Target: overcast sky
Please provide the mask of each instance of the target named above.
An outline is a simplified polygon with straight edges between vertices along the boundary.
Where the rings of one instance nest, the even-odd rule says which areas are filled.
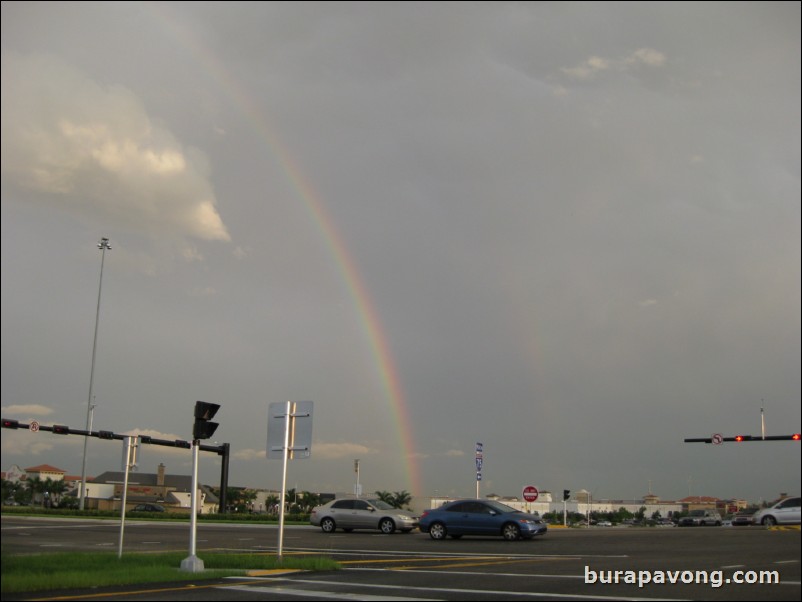
[[[683,438],[761,433],[761,406],[770,436],[800,431],[800,3],[723,3],[80,3],[2,2],[2,416],[85,429],[102,252],[96,243],[107,236],[93,393],[94,429],[190,440],[195,400],[220,403],[219,428],[210,443],[231,443],[231,485],[279,488],[282,462],[265,459],[268,407],[272,402],[314,400],[312,456],[289,464],[288,486],[323,492],[353,491],[357,458],[363,489],[471,496],[476,492],[475,443],[485,444],[481,494],[519,495],[525,484],[552,491],[586,489],[598,498],[639,498],[650,491],[667,500],[693,495],[770,499],[800,490],[800,448],[796,443],[686,444]],[[83,437],[3,430],[2,469],[47,463],[80,475]],[[145,445],[139,457],[142,472],[190,473],[189,451]],[[120,469],[120,441],[89,440],[88,474]],[[202,454],[201,480],[219,483],[219,457]]]

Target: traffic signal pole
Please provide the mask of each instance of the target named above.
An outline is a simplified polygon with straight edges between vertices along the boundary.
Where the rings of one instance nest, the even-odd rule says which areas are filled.
[[[182,561],[180,567],[181,571],[196,573],[204,571],[204,562],[196,556],[196,545],[197,515],[198,503],[197,499],[198,473],[198,463],[199,441],[198,439],[192,441],[192,452],[193,456],[192,469],[192,484],[191,507],[189,556]]]
[[[221,469],[221,473],[220,494],[218,504],[218,513],[225,513],[227,509],[227,495],[229,471],[230,445],[229,443],[224,443],[219,448],[218,454],[222,456]],[[202,445],[200,449],[204,449]]]
[[[221,405],[197,400],[194,410],[194,419],[192,449],[193,460],[192,465],[191,517],[190,522],[190,545],[189,556],[181,562],[181,571],[196,573],[204,571],[204,562],[196,556],[196,541],[198,505],[198,457],[200,445],[200,439],[208,439],[214,434],[219,424],[211,421],[219,409]]]

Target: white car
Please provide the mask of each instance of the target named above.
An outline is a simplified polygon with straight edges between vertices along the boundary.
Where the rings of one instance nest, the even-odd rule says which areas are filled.
[[[718,512],[713,510],[698,509],[690,511],[689,515],[683,517],[679,520],[678,527],[699,526],[722,526],[722,517]]]
[[[753,515],[752,520],[752,524],[767,526],[772,526],[780,524],[800,524],[801,515],[800,504],[800,497],[789,497],[777,500],[768,507],[760,510]]]

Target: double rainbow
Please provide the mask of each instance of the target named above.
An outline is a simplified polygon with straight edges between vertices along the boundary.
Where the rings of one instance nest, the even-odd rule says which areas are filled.
[[[220,60],[202,44],[196,32],[189,30],[168,4],[146,2],[141,5],[144,11],[153,16],[157,28],[186,48],[249,122],[279,165],[334,258],[354,305],[356,313],[369,342],[372,357],[381,380],[383,391],[398,431],[398,441],[408,489],[414,495],[420,495],[422,491],[409,413],[401,381],[376,307],[344,240],[326,209],[324,201],[271,127],[264,110],[255,102],[245,85],[231,74]]]

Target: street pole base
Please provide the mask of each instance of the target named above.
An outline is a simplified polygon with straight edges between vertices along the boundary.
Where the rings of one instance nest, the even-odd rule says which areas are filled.
[[[186,558],[181,561],[180,570],[186,572],[196,573],[204,571],[204,562],[196,556],[193,555]]]

